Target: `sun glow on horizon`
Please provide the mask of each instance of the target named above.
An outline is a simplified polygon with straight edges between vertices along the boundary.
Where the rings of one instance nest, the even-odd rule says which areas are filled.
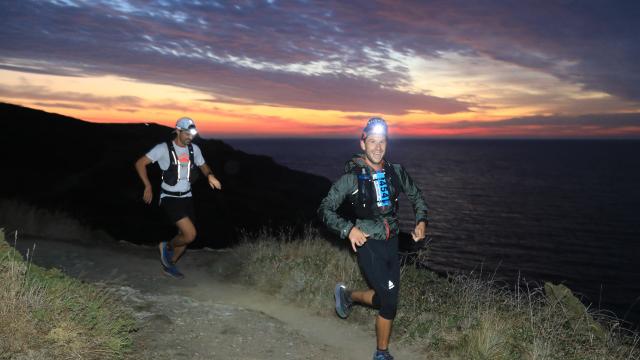
[[[539,86],[553,86],[573,103],[558,101],[549,105],[518,99],[527,95],[535,97],[537,90],[518,86],[517,82],[491,83],[491,74],[464,79],[465,74],[454,75],[454,69],[471,60],[444,53],[440,61],[414,61],[412,66],[413,90],[425,91],[434,95],[473,100],[485,104],[470,111],[447,114],[437,114],[420,111],[411,111],[403,115],[367,114],[363,112],[351,112],[309,109],[220,100],[216,95],[178,86],[148,83],[115,76],[78,77],[35,74],[0,69],[0,98],[5,101],[94,122],[109,123],[155,123],[172,127],[177,119],[183,116],[189,116],[195,119],[201,134],[211,137],[347,137],[359,134],[363,123],[369,116],[382,116],[386,118],[397,136],[448,136],[517,136],[526,133],[541,135],[552,132],[554,128],[521,127],[506,129],[482,128],[482,123],[527,116],[553,114],[554,105],[566,113],[579,113],[579,109],[573,109],[576,100],[613,102],[607,94],[581,91],[577,86],[564,85],[557,79],[538,77]],[[461,122],[477,122],[478,128],[471,126],[460,128],[446,126]],[[557,96],[553,94],[543,94],[545,98]],[[638,129],[626,130],[636,134]],[[601,132],[608,135],[612,132]]]

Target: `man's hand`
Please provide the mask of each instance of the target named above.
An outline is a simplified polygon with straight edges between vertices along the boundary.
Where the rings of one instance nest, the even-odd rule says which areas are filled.
[[[426,223],[422,221],[421,221],[416,225],[415,230],[411,232],[412,237],[415,242],[419,241],[424,240],[424,239],[426,235]]]
[[[367,241],[368,236],[370,235],[363,232],[357,227],[354,226],[351,230],[348,236],[349,239],[351,243],[353,251],[357,252],[356,246],[361,246]]]
[[[207,176],[209,184],[213,189],[216,189],[221,190],[222,186],[220,182],[213,174],[210,174]]]
[[[151,186],[146,186],[144,189],[143,197],[143,201],[147,204],[150,204],[152,200],[153,196],[153,194]]]

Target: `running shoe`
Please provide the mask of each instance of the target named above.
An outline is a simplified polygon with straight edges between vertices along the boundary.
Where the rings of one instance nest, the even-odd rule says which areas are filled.
[[[166,241],[162,241],[159,245],[160,256],[162,265],[167,268],[169,268],[173,266],[172,260],[173,254],[173,250]]]
[[[173,263],[170,267],[162,266],[163,270],[164,273],[169,276],[178,279],[183,279],[184,275],[180,272],[174,264]]]
[[[373,356],[373,360],[392,360],[395,358],[387,351],[382,351],[376,350],[376,351]]]
[[[334,295],[335,300],[336,304],[335,306],[336,312],[340,318],[344,319],[348,317],[351,311],[352,301],[349,296],[347,292],[346,287],[343,283],[338,283],[335,288]]]

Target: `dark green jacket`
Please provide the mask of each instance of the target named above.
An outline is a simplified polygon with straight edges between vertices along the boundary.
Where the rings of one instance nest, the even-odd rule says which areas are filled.
[[[356,167],[365,167],[371,175],[372,169],[367,166],[362,155],[358,155],[345,164],[345,174],[334,183],[326,196],[322,201],[318,210],[318,215],[328,228],[338,233],[341,238],[347,238],[350,231],[355,226],[365,233],[369,235],[369,239],[386,240],[387,228],[388,223],[390,236],[397,236],[399,232],[399,227],[397,215],[397,206],[391,206],[387,213],[380,213],[372,219],[355,219],[355,223],[339,215],[336,211],[345,200],[352,194],[356,193],[358,189],[358,183],[357,176],[353,170]],[[391,164],[397,175],[394,179],[398,179],[400,184],[390,183],[391,193],[397,193],[404,192],[412,203],[415,212],[416,224],[420,221],[427,221],[428,207],[420,191],[404,168],[398,164]]]

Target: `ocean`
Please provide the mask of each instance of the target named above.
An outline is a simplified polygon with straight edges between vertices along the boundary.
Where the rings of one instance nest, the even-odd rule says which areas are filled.
[[[427,265],[438,272],[474,272],[510,284],[526,281],[534,285],[550,281],[567,285],[595,309],[610,311],[637,326],[640,322],[640,176],[640,140],[463,140],[393,139],[389,142],[386,159],[403,164],[423,192],[430,209],[429,232],[432,236]],[[276,162],[291,168],[324,176],[334,181],[342,175],[344,162],[360,150],[356,139],[225,139],[227,143],[244,152],[271,156]],[[401,196],[401,224],[405,231],[413,227],[411,204]]]

